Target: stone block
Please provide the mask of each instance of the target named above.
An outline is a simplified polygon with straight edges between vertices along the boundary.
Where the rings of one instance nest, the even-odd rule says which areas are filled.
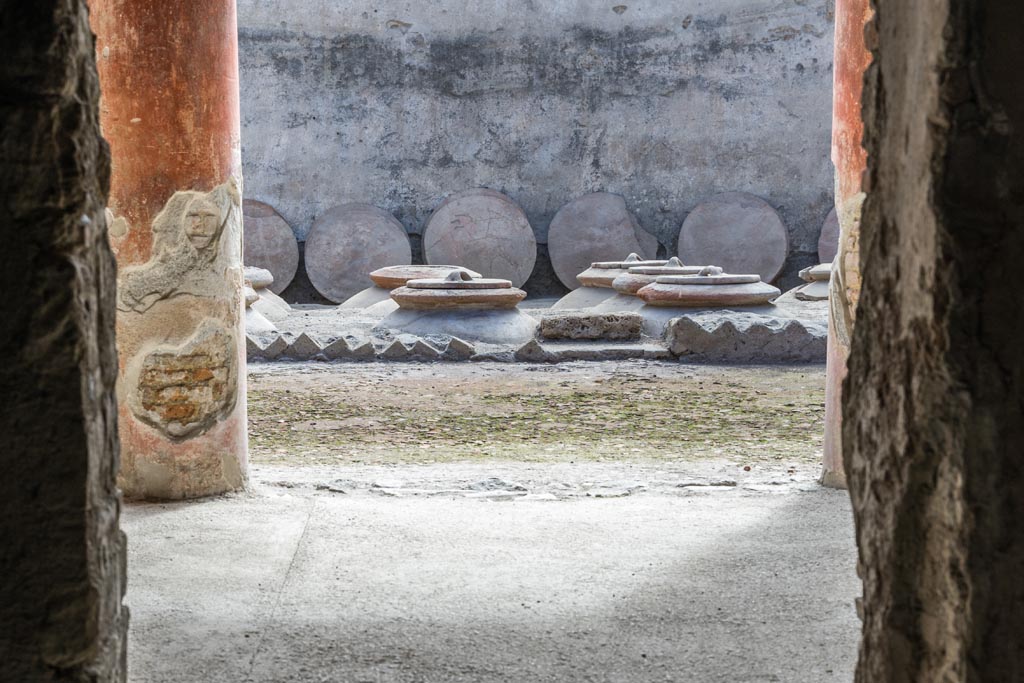
[[[468,360],[474,356],[476,352],[475,347],[471,344],[457,337],[452,337],[448,342],[442,355],[443,360]]]
[[[340,337],[326,345],[323,350],[325,359],[333,361],[336,360],[349,360],[353,361],[364,360],[368,360],[374,358],[375,352],[372,344],[366,340],[360,340],[354,337]]]
[[[545,339],[556,340],[635,340],[641,337],[642,317],[637,313],[567,312],[542,316],[540,324],[540,336]]]
[[[439,350],[420,338],[410,335],[400,335],[378,354],[378,358],[386,360],[438,360],[441,354]]]
[[[248,362],[253,362],[263,360],[263,349],[257,341],[250,335],[246,335],[246,356]]]
[[[276,332],[278,328],[261,313],[254,308],[248,308],[245,312],[245,330],[248,335],[261,335]]]
[[[290,344],[283,355],[291,360],[304,361],[313,360],[322,357],[323,349],[320,343],[307,333],[303,332]]]
[[[525,362],[551,362],[552,358],[550,356],[536,339],[532,339],[515,351],[515,360]]]
[[[671,321],[666,329],[666,340],[672,353],[684,360],[699,362],[745,363],[817,363],[825,361],[827,326],[821,323],[753,314],[725,311],[685,314]]]
[[[289,347],[290,343],[290,339],[284,335],[277,335],[271,337],[266,343],[262,344],[262,356],[264,360],[275,360],[281,357]]]

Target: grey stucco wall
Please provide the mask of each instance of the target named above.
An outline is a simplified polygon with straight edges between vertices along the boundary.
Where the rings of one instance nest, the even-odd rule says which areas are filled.
[[[437,0],[427,3],[404,0],[239,0],[244,165],[247,196],[275,205],[303,240],[315,217],[333,205],[362,200],[392,211],[414,236],[421,232],[433,208],[449,193],[480,185],[506,192],[524,207],[543,245],[552,216],[565,202],[593,190],[621,193],[642,224],[673,254],[682,219],[698,202],[718,192],[736,190],[761,195],[779,211],[791,234],[791,254],[782,284],[793,283],[797,269],[817,261],[816,243],[821,223],[831,207],[833,182],[829,154],[831,115],[832,0],[625,0],[623,5],[592,0]],[[543,257],[531,289],[544,289],[549,282]]]

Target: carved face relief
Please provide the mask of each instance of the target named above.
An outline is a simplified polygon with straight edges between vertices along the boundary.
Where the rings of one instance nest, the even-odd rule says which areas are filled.
[[[217,238],[223,225],[220,208],[207,196],[199,196],[190,203],[184,222],[186,235],[196,251],[201,252],[207,249]]]
[[[181,295],[189,295],[207,298],[231,298],[239,293],[240,281],[236,283],[237,272],[241,267],[241,214],[237,186],[233,179],[210,192],[184,191],[175,193],[152,223],[153,245],[149,261],[142,265],[125,267],[119,273],[119,310],[144,313],[159,301]]]

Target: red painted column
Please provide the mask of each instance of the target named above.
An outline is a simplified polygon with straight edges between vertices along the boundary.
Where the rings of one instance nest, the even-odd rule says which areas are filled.
[[[845,489],[846,481],[842,459],[841,428],[841,406],[842,384],[846,375],[852,327],[860,291],[859,240],[860,213],[864,198],[862,180],[868,158],[862,144],[863,131],[862,102],[864,73],[870,64],[871,55],[866,44],[865,27],[872,15],[870,0],[836,0],[835,19],[832,158],[835,168],[835,201],[840,223],[840,241],[831,279],[829,331],[827,365],[825,431],[822,484]]]
[[[247,469],[242,240],[240,132],[236,10],[233,0],[92,0],[92,24],[97,40],[101,95],[101,126],[112,152],[112,173],[108,220],[110,240],[118,260],[117,335],[120,364],[118,389],[122,466],[119,482],[128,497],[183,498],[215,494],[245,486]]]

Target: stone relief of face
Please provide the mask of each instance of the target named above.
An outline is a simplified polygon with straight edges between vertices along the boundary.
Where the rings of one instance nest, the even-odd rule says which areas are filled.
[[[195,199],[189,206],[185,220],[185,233],[196,251],[201,252],[209,248],[218,236],[223,225],[220,208],[207,195]]]

